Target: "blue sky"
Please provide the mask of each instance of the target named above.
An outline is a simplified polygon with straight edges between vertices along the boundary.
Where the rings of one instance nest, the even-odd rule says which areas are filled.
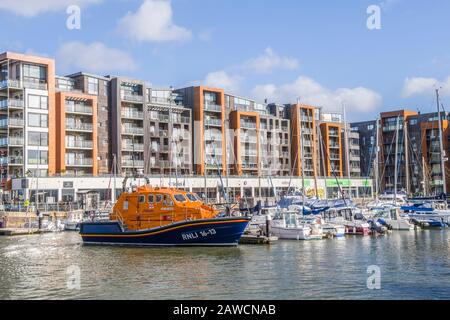
[[[299,96],[302,102],[322,105],[329,110],[339,110],[344,102],[350,121],[373,119],[380,111],[402,108],[419,109],[424,112],[435,111],[433,87],[437,85],[442,87],[443,103],[450,110],[450,20],[448,16],[450,4],[448,0],[421,1],[417,0],[351,1],[245,0],[52,0],[0,0],[0,13],[4,26],[0,31],[0,51],[19,51],[49,56],[57,59],[57,73],[61,75],[79,71],[105,74],[121,74],[143,79],[157,86],[182,86],[200,83],[224,87],[233,93],[262,100],[266,98],[284,103],[293,102]],[[69,30],[66,26],[67,14],[66,9],[69,4],[78,4],[81,8],[81,30]],[[381,11],[381,30],[369,30],[366,26],[368,5],[380,5]]]

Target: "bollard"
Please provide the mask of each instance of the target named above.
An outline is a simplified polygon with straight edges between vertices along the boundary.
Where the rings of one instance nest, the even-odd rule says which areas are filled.
[[[271,218],[270,214],[267,214],[266,217],[266,236],[269,237],[270,237],[270,224]]]

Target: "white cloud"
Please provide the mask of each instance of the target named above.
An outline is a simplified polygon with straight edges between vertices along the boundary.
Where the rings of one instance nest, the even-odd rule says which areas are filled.
[[[222,70],[218,71],[207,74],[207,75],[204,81],[199,82],[206,86],[219,88],[223,88],[225,91],[236,94],[239,91],[242,79],[240,76],[233,76]]]
[[[126,53],[118,49],[110,48],[99,42],[95,42],[90,44],[86,44],[74,41],[63,44],[60,48],[57,54],[57,61],[60,63],[62,68],[67,71],[70,69],[76,69],[84,71],[98,72],[127,71],[134,70],[136,67],[134,60]]]
[[[136,13],[129,12],[119,21],[119,30],[126,36],[130,38],[141,42],[145,41],[154,42],[183,41],[191,39],[192,35],[191,31],[185,28],[175,25],[172,19],[172,9],[170,0],[145,0]]]
[[[374,91],[363,87],[349,88],[342,88],[335,90],[331,90],[322,86],[322,85],[313,79],[305,76],[301,76],[293,82],[277,86],[273,84],[259,85],[252,90],[253,96],[261,101],[267,98],[272,101],[283,103],[294,102],[299,98],[302,103],[320,106],[329,111],[335,111],[340,110],[343,102],[347,106],[348,110],[359,112],[367,112],[372,111],[381,105],[382,101],[381,95]]]
[[[279,56],[272,48],[269,47],[264,50],[264,53],[257,57],[249,60],[242,65],[242,69],[252,71],[258,73],[269,73],[277,69],[289,70],[293,70],[298,69],[299,65],[298,60],[294,58],[286,57]]]
[[[441,93],[446,96],[450,96],[450,77],[443,81],[440,81],[434,78],[418,77],[413,77],[411,78],[406,78],[404,84],[402,92],[402,97],[407,98],[417,95],[428,95],[433,94],[436,88],[441,88]]]
[[[33,17],[43,13],[64,10],[71,5],[77,5],[83,7],[88,5],[100,3],[103,0],[0,0],[0,10],[6,10],[25,17]]]

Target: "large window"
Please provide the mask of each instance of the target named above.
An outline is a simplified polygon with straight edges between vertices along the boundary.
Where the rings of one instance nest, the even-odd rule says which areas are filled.
[[[32,65],[25,64],[23,67],[23,74],[24,78],[29,78],[26,80],[30,80],[42,83],[45,82],[47,76],[46,75],[46,67],[42,66]]]
[[[35,127],[40,127],[47,128],[48,126],[48,116],[47,114],[43,114],[29,113],[28,116],[28,126]]]
[[[28,164],[32,164],[37,165],[35,164],[47,165],[48,163],[48,153],[47,151],[29,150],[28,151]]]
[[[88,93],[91,94],[98,95],[99,88],[99,84],[98,79],[90,77],[88,77]]]
[[[47,96],[29,95],[28,98],[29,102],[28,103],[29,108],[40,109],[48,109],[48,98]]]
[[[28,144],[32,146],[48,146],[48,133],[44,132],[29,132],[28,135]]]

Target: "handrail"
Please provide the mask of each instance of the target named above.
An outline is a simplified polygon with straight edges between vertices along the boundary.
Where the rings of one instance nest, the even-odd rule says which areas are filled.
[[[123,230],[125,230],[126,227],[123,216],[122,215],[120,212],[120,210],[115,210],[114,213]]]

